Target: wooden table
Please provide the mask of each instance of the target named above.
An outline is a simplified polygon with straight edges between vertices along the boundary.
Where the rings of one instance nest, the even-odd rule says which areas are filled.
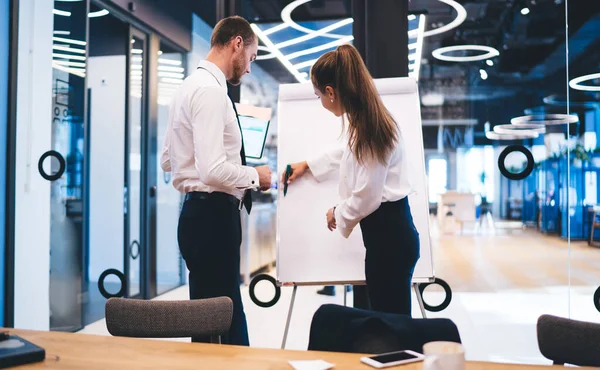
[[[220,345],[137,339],[54,332],[41,332],[9,329],[12,335],[17,335],[46,349],[46,362],[17,367],[13,369],[90,369],[108,369],[112,370],[123,369],[224,369],[232,370],[277,369],[292,369],[288,362],[290,360],[314,360],[321,359],[336,365],[334,369],[358,369],[367,370],[372,368],[359,362],[361,355],[340,353],[299,351],[253,348]],[[550,367],[469,362],[466,370],[512,370],[549,369]],[[404,370],[421,370],[421,362],[396,368]]]

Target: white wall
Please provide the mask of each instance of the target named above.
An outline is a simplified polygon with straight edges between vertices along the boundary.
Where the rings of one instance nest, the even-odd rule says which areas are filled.
[[[18,54],[17,115],[16,181],[15,238],[15,282],[14,323],[16,328],[43,330],[49,330],[49,277],[50,219],[50,183],[42,178],[38,173],[37,162],[43,153],[51,149],[52,55],[53,13],[53,2],[46,0],[20,0],[19,9]]]
[[[124,220],[123,216],[124,198],[124,144],[126,61],[125,56],[108,56],[104,57],[91,57],[88,61],[88,88],[91,88],[91,98],[90,111],[91,115],[90,134],[90,254],[90,281],[97,281],[101,273],[108,268],[115,268],[123,272]],[[106,282],[118,282],[117,278],[112,275],[107,278]]]

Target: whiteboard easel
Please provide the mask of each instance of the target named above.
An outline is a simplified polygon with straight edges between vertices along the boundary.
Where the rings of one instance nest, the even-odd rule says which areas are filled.
[[[283,191],[279,189],[277,220],[277,284],[294,286],[282,347],[285,346],[295,299],[297,287],[301,285],[360,285],[365,283],[364,268],[365,251],[359,225],[355,228],[351,236],[346,240],[337,232],[332,233],[325,227],[325,212],[339,201],[338,190],[339,179],[335,176],[319,183],[309,174],[295,181],[284,198]],[[420,257],[413,276],[413,286],[424,318],[425,312],[417,284],[432,282],[434,277],[431,242],[429,227],[429,210],[419,98],[416,79],[406,78],[376,79],[375,83],[383,102],[401,128],[414,193],[408,196],[415,225],[420,235]],[[316,98],[311,84],[280,84],[278,110],[278,173],[284,173],[287,164],[306,160],[317,156],[333,146],[346,145],[341,133],[341,120],[324,109]]]

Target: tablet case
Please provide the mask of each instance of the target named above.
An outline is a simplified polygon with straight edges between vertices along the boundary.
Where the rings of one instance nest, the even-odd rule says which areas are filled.
[[[0,368],[7,368],[32,363],[44,361],[45,357],[45,350],[17,336],[11,335],[6,340],[0,341]]]

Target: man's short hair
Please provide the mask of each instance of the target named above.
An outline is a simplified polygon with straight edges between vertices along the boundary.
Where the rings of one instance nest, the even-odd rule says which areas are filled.
[[[223,19],[216,24],[211,37],[211,48],[219,48],[225,46],[233,39],[238,36],[241,36],[244,41],[244,45],[248,45],[256,42],[256,36],[251,27],[248,21],[241,17],[237,16],[232,16]]]

